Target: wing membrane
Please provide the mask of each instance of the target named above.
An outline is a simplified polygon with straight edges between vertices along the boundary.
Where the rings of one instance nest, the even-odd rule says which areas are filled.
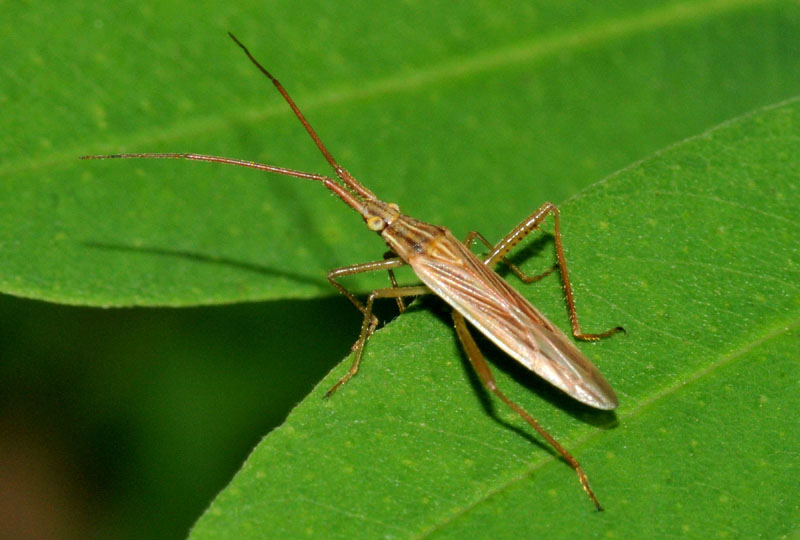
[[[409,259],[409,263],[425,285],[458,311],[487,337],[516,360],[574,398],[593,407],[604,409],[616,408],[618,401],[616,395],[600,372],[577,348],[567,337],[503,279],[484,264],[448,231],[427,246],[424,252]]]

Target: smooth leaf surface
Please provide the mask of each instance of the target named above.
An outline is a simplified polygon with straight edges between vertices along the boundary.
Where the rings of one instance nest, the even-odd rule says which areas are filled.
[[[795,57],[800,41],[800,10],[795,2],[719,1],[698,2],[621,2],[601,7],[591,2],[506,5],[426,5],[330,3],[247,3],[240,5],[120,2],[108,7],[89,2],[54,4],[50,11],[18,3],[6,7],[0,102],[5,104],[0,128],[0,291],[20,296],[80,305],[190,305],[330,295],[324,275],[329,268],[379,258],[382,243],[365,232],[359,218],[310,183],[206,164],[146,162],[78,162],[78,155],[124,151],[196,151],[257,160],[322,173],[328,169],[281,99],[224,34],[231,29],[285,82],[337,157],[372,189],[416,217],[450,226],[460,237],[473,227],[494,238],[544,200],[561,201],[576,190],[666,145],[733,116],[800,93],[800,65]],[[353,287],[368,289],[376,281],[353,279]]]
[[[799,436],[793,414],[800,405],[800,286],[800,228],[796,211],[800,204],[800,100],[746,116],[684,142],[592,186],[563,206],[565,240],[584,326],[597,330],[621,322],[629,335],[582,346],[614,383],[623,403],[616,414],[591,411],[563,397],[487,346],[501,373],[498,383],[543,421],[583,463],[607,511],[595,513],[568,467],[539,445],[514,415],[486,398],[462,360],[446,317],[426,302],[373,336],[359,376],[326,402],[320,398],[346,366],[331,374],[290,416],[286,423],[265,439],[195,527],[192,537],[507,538],[559,536],[569,538],[779,537],[792,531],[800,518],[800,494],[797,490]],[[552,279],[522,290],[559,324],[567,324],[557,281]]]

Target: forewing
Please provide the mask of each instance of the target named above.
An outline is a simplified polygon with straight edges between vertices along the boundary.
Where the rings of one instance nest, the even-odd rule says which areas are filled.
[[[604,409],[616,408],[618,401],[616,395],[600,372],[557,327],[551,323],[523,297],[497,274],[485,265],[450,233],[430,243],[424,252],[407,260],[419,278],[434,292],[462,314],[489,339],[515,359],[574,398],[593,407]]]

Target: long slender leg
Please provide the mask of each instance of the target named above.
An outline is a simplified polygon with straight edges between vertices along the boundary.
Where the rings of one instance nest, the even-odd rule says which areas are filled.
[[[390,271],[390,277],[393,277],[392,269],[407,264],[399,258],[371,262],[358,264],[339,268],[329,271],[327,277],[330,283],[352,303],[360,312],[366,316],[367,312],[365,306],[360,302],[357,297],[336,280],[341,277],[361,273],[385,270]],[[368,336],[372,334],[379,323],[378,319],[370,313],[370,323]],[[355,351],[359,341],[358,339],[350,349]],[[393,287],[397,288],[396,280],[392,280]]]
[[[391,284],[393,288],[398,288],[398,283],[394,274],[393,267],[387,270]],[[402,313],[405,311],[406,307],[405,303],[402,297],[397,297],[396,300],[399,312]],[[396,254],[392,251],[388,251],[384,255],[385,260],[397,258]]]
[[[539,274],[533,275],[529,275],[505,257],[502,257],[502,262],[508,266],[517,277],[525,283],[529,284],[539,280],[551,274],[555,270],[556,266],[555,264],[549,269]],[[470,231],[465,240],[464,244],[470,249],[476,238],[480,240],[483,244],[491,250],[494,250],[494,245],[489,242],[479,231]]]
[[[462,314],[454,310],[452,314],[457,334],[472,365],[485,387],[512,409],[540,434],[561,456],[576,472],[581,485],[598,510],[602,511],[603,509],[590,487],[587,476],[576,459],[562,446],[526,411],[502,393],[498,388],[494,378],[486,361],[469,331]]]
[[[349,371],[325,394],[326,398],[331,396],[336,390],[348,381],[357,373],[365,344],[374,331],[377,324],[377,319],[372,313],[372,307],[375,299],[382,298],[397,298],[407,296],[418,296],[431,292],[424,286],[394,287],[374,290],[370,293],[364,306],[348,291],[338,284],[332,281],[364,314],[360,335],[353,348],[355,352],[355,357]],[[367,263],[368,266],[376,263]]]
[[[493,267],[499,260],[504,260],[506,255],[528,235],[534,230],[538,228],[542,221],[549,215],[553,216],[555,227],[555,242],[557,262],[562,278],[573,335],[578,339],[593,341],[607,337],[619,332],[624,332],[624,328],[618,326],[600,333],[586,333],[582,332],[575,306],[574,296],[571,283],[569,278],[566,260],[563,249],[558,207],[547,201],[538,209],[527,217],[494,246],[490,254],[484,258],[484,263]],[[540,275],[521,279],[532,281],[544,276]]]

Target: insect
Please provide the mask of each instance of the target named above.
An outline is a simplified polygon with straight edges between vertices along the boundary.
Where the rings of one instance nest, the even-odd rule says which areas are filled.
[[[466,323],[470,323],[510,356],[575,399],[595,408],[609,410],[618,407],[617,395],[599,371],[567,337],[491,268],[502,261],[525,283],[535,282],[554,270],[530,277],[506,259],[506,255],[549,216],[553,217],[557,265],[562,278],[573,335],[581,340],[597,340],[625,330],[619,326],[598,334],[583,333],[579,323],[563,250],[558,208],[548,202],[527,217],[494,246],[477,231],[471,232],[462,244],[448,229],[417,220],[401,213],[398,205],[380,200],[337,162],[279,81],[268,72],[232,33],[229,37],[242,49],[249,59],[275,86],[336,174],[336,178],[238,159],[188,153],[133,153],[85,156],[80,159],[142,158],[153,159],[180,159],[230,164],[319,182],[362,216],[367,227],[381,236],[392,254],[383,260],[334,269],[328,273],[328,281],[364,315],[359,336],[352,348],[355,354],[351,367],[325,395],[330,396],[357,373],[367,341],[377,328],[379,321],[372,311],[374,301],[381,298],[395,298],[401,313],[406,307],[403,299],[433,293],[451,305],[455,330],[472,365],[485,387],[513,410],[544,438],[577,473],[580,484],[598,510],[602,509],[579,462],[563,447],[527,412],[498,389],[496,382]],[[371,291],[364,303],[337,281],[344,276],[375,271],[388,271],[392,286]],[[409,265],[423,285],[399,286],[392,270]],[[476,239],[490,249],[489,254],[480,260],[470,249]]]

